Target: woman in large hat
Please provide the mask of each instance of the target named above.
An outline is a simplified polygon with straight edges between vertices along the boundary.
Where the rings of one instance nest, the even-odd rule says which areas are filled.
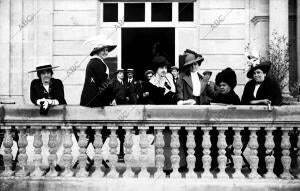
[[[206,81],[203,78],[198,72],[199,67],[204,59],[200,54],[195,53],[195,52],[190,50],[186,50],[185,64],[183,66],[183,72],[181,72],[176,85],[177,87],[177,91],[178,105],[181,105],[190,100],[194,103],[199,105],[204,104],[208,104],[208,100],[207,93],[212,91],[212,88],[209,88]]]
[[[267,74],[270,68],[272,63],[269,61],[265,61],[260,63],[255,66],[252,65],[250,69],[247,73],[247,77],[251,79],[245,86],[241,102],[246,105],[269,105],[267,104],[276,105],[280,105],[282,101],[282,97],[280,88],[277,82],[267,76]]]
[[[55,105],[66,104],[66,102],[64,96],[64,89],[62,81],[58,79],[53,78],[53,69],[58,67],[59,66],[46,65],[42,65],[35,68],[37,69],[29,72],[37,72],[38,79],[34,79],[31,83],[30,90],[30,96],[32,103],[36,105],[40,105],[42,104],[44,109],[46,109],[51,105]]]
[[[237,83],[237,78],[235,73],[231,68],[227,68],[218,73],[215,80],[216,84],[219,88],[219,94],[214,97],[212,101],[212,102],[219,103],[228,104],[232,104],[236,105],[240,104],[240,99],[236,93],[235,93],[234,89]]]
[[[90,107],[96,107],[108,105],[112,100],[110,94],[109,87],[108,89],[109,83],[108,81],[109,77],[109,69],[104,60],[108,55],[108,53],[115,49],[117,45],[113,45],[112,40],[108,39],[103,35],[99,35],[86,41],[87,45],[89,43],[93,44],[94,48],[90,54],[91,59],[87,65],[86,69],[86,73],[85,80],[81,96],[80,105]]]

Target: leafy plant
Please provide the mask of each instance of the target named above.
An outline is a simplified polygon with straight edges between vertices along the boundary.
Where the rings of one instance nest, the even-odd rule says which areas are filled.
[[[281,37],[277,32],[273,32],[272,35],[273,36],[272,40],[270,40],[269,44],[269,48],[267,52],[267,58],[261,58],[261,61],[266,60],[270,60],[272,64],[269,72],[269,76],[272,78],[277,81],[277,82],[280,86],[281,90],[283,90],[289,83],[286,79],[289,69],[289,47],[290,47],[287,36],[282,35]]]

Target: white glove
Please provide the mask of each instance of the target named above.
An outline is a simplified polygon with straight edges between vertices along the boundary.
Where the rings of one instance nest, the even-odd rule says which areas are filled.
[[[40,105],[40,102],[45,102],[46,99],[44,98],[40,99],[39,99],[36,101],[37,105]]]
[[[179,100],[177,103],[177,105],[183,105],[184,101],[183,103],[183,100]]]
[[[46,109],[48,108],[49,104],[48,100],[45,100],[44,105],[43,103],[43,108]]]

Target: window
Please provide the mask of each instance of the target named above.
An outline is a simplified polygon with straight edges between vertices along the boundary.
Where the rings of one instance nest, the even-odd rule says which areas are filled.
[[[179,8],[178,12],[179,16],[179,21],[192,21],[195,19],[193,18],[194,12],[194,3],[179,3],[178,9]]]
[[[172,4],[170,3],[152,3],[152,8],[151,13],[152,17],[151,20],[154,21],[172,21]]]
[[[116,3],[104,3],[103,6],[103,22],[117,22],[118,18],[118,4]]]
[[[125,5],[124,18],[125,22],[144,22],[145,20],[145,4],[143,3],[125,3]]]

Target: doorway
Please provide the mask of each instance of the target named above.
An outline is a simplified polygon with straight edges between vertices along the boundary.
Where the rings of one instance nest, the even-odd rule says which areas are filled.
[[[122,41],[122,45],[121,49],[122,53],[121,61],[123,69],[132,68],[135,70],[135,77],[140,80],[144,80],[144,72],[147,70],[152,68],[152,60],[155,54],[159,52],[165,55],[169,61],[170,65],[174,65],[175,59],[175,28],[122,28],[122,32],[121,37]]]

